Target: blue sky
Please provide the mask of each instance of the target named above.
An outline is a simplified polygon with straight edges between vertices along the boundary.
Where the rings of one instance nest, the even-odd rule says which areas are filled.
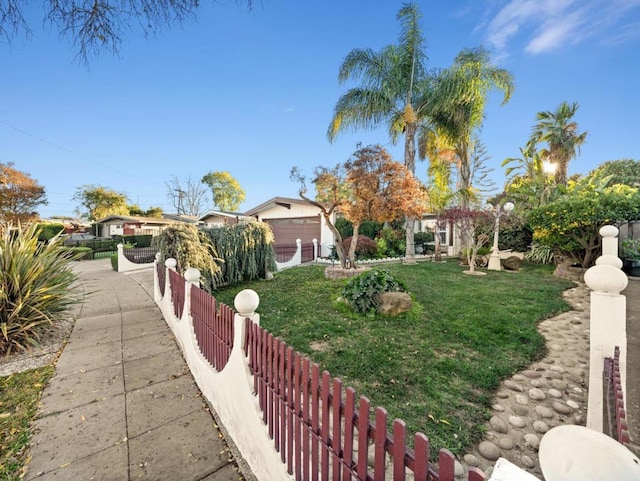
[[[41,216],[72,215],[77,205],[72,199],[77,186],[97,183],[127,194],[130,201],[144,208],[160,205],[167,212],[175,211],[166,195],[166,183],[174,176],[199,180],[206,172],[228,170],[248,193],[240,210],[247,210],[275,196],[297,197],[297,185],[288,178],[294,164],[310,174],[316,165],[332,166],[349,158],[358,143],[379,143],[388,148],[396,160],[402,161],[402,145],[391,146],[385,130],[344,133],[331,145],[325,135],[336,101],[352,84],[338,84],[337,69],[350,49],[364,47],[376,49],[397,41],[399,29],[395,16],[403,2],[386,0],[326,0],[320,1],[262,0],[250,12],[232,2],[206,2],[197,19],[147,38],[138,31],[125,32],[119,58],[105,51],[86,68],[74,61],[75,51],[70,41],[42,24],[39,7],[27,12],[35,32],[32,39],[19,38],[0,44],[0,162],[13,162],[16,168],[28,172],[46,188],[49,205],[40,208]],[[491,97],[480,136],[491,158],[487,163],[498,186],[505,183],[501,160],[520,154],[518,148],[526,143],[537,111],[555,109],[562,100],[581,104],[575,119],[589,134],[579,157],[570,164],[569,173],[586,173],[605,160],[639,158],[640,0],[472,0],[468,1],[419,1],[430,69],[448,67],[461,48],[485,45],[497,63],[514,74],[516,89],[511,101],[501,108],[499,96]],[[417,163],[416,175],[425,179],[427,163]]]

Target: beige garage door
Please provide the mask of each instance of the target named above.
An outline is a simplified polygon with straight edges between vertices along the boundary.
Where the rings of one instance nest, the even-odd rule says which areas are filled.
[[[320,219],[318,215],[314,217],[307,217],[280,219],[262,219],[271,226],[274,236],[276,244],[292,244],[296,242],[296,239],[300,238],[303,244],[311,243],[314,238],[320,241]]]

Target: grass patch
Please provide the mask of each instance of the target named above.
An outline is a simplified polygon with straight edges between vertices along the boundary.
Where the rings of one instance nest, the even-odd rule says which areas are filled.
[[[536,328],[539,321],[569,309],[561,294],[572,283],[552,276],[552,267],[528,264],[518,273],[489,271],[487,276],[467,276],[456,262],[441,263],[420,263],[412,266],[392,265],[384,266],[392,275],[404,283],[419,306],[408,313],[395,317],[365,317],[346,312],[336,301],[345,283],[325,280],[323,266],[308,266],[290,269],[277,274],[272,282],[257,281],[216,292],[216,298],[232,306],[235,293],[244,288],[254,289],[260,296],[261,325],[299,351],[305,354],[358,391],[389,411],[390,419],[402,418],[410,430],[425,432],[435,449],[446,447],[456,454],[482,437],[480,426],[488,419],[490,399],[501,381],[545,354],[544,340]]]
[[[27,457],[27,448],[31,434],[30,423],[36,413],[38,403],[45,385],[54,372],[53,365],[40,368],[0,378],[0,479],[8,481],[17,481],[23,478]]]

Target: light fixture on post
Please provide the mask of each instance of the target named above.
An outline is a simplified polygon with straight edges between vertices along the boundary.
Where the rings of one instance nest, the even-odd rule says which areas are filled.
[[[494,235],[492,253],[489,260],[488,266],[488,270],[502,270],[500,259],[499,249],[498,247],[500,218],[503,213],[507,214],[514,209],[514,204],[511,202],[507,202],[502,206],[496,204],[493,208],[493,212],[495,219]]]

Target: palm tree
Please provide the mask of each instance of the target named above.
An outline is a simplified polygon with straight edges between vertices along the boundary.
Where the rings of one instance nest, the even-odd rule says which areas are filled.
[[[430,113],[430,121],[440,134],[445,137],[454,150],[457,158],[460,180],[458,188],[461,192],[471,192],[473,136],[475,130],[480,128],[484,119],[484,113],[489,91],[498,90],[503,92],[502,106],[510,99],[514,88],[512,75],[507,70],[498,68],[492,65],[488,51],[481,47],[470,49],[464,49],[456,56],[453,66],[442,71],[435,80],[435,84],[431,92]],[[463,206],[467,206],[469,201],[463,197]]]
[[[389,45],[376,52],[370,49],[354,49],[345,58],[340,68],[338,80],[342,83],[351,79],[360,79],[360,86],[348,90],[337,102],[327,134],[329,140],[333,141],[339,132],[347,130],[372,129],[385,125],[388,129],[392,144],[396,143],[400,136],[404,135],[404,164],[415,175],[416,132],[420,121],[427,113],[431,81],[425,69],[426,57],[424,50],[424,40],[419,26],[420,14],[416,4],[411,3],[402,7],[396,16],[401,26],[399,45]],[[406,258],[408,262],[414,262],[414,219],[406,218]]]
[[[525,178],[534,179],[544,176],[543,163],[540,153],[536,151],[534,144],[528,143],[525,148],[520,147],[520,157],[514,157],[506,158],[501,164],[502,168],[510,164],[505,170],[505,174],[507,178],[506,189],[516,180]]]
[[[533,128],[531,140],[532,144],[547,143],[547,148],[539,150],[541,157],[556,166],[555,178],[558,185],[566,185],[568,165],[571,159],[575,158],[586,138],[587,131],[578,134],[578,125],[572,119],[579,107],[577,102],[570,104],[563,102],[558,107],[555,112],[547,111],[538,112],[536,118],[538,122]]]
[[[505,173],[507,180],[505,187],[505,192],[516,201],[516,206],[522,211],[534,208],[552,201],[561,191],[556,184],[552,174],[545,171],[544,163],[541,156],[533,142],[528,142],[525,148],[520,148],[521,157],[507,158],[501,163],[501,167],[507,167]]]

